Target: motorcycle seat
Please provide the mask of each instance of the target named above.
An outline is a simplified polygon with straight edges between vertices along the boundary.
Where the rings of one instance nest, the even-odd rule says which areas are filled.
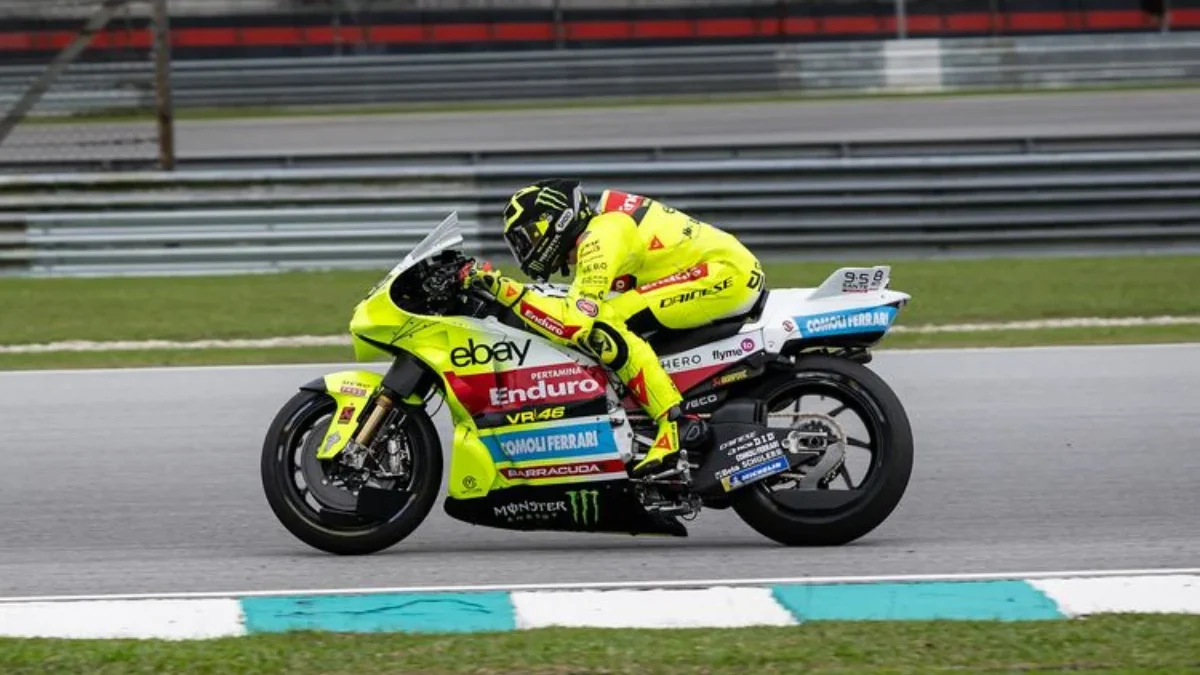
[[[757,320],[765,307],[769,291],[763,291],[754,305],[746,312],[721,319],[697,328],[681,329],[660,328],[643,337],[659,356],[678,353],[738,334],[746,323]]]

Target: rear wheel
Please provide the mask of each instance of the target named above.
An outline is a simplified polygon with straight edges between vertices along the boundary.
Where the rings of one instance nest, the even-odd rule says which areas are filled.
[[[820,475],[812,472],[814,462],[805,466],[808,472],[784,472],[748,487],[736,495],[732,508],[754,531],[785,545],[840,545],[856,540],[878,527],[895,510],[909,483],[913,461],[913,441],[910,423],[899,399],[883,379],[864,366],[849,360],[822,355],[801,357],[791,377],[771,382],[759,393],[768,410],[768,424],[774,428],[789,428],[806,433],[804,442],[810,449],[845,453],[841,463],[819,469]],[[862,470],[858,480],[852,475]]]
[[[261,458],[261,477],[265,495],[272,511],[289,532],[312,547],[334,554],[367,554],[386,549],[408,536],[428,515],[438,494],[443,468],[443,458],[436,430],[423,408],[397,405],[383,422],[362,469],[348,467],[339,459],[317,460],[316,451],[336,411],[336,402],[325,392],[301,391],[285,404],[275,418],[265,438]],[[370,516],[359,512],[357,504],[365,490],[374,504]]]

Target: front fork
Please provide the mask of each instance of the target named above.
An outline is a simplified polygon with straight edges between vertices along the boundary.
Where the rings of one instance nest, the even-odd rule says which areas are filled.
[[[419,391],[424,373],[414,357],[403,355],[397,358],[389,370],[383,375],[370,371],[342,371],[329,374],[305,384],[301,389],[324,392],[333,398],[336,406],[333,419],[319,447],[316,458],[320,460],[335,459],[352,441],[357,448],[368,448],[373,441],[382,423],[395,406],[397,400],[419,406],[424,400]],[[364,421],[363,412],[370,410]]]

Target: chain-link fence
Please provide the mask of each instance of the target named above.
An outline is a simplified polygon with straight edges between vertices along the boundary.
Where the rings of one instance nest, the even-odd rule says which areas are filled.
[[[168,26],[164,0],[8,0],[0,5],[0,23],[6,28],[0,50],[0,168],[5,171],[42,170],[63,162],[85,159],[117,167],[173,167],[174,158],[169,89],[169,49],[157,50]]]

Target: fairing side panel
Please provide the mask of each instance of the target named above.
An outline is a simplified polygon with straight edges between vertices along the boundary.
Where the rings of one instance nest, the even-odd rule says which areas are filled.
[[[897,307],[910,299],[907,294],[888,290],[828,296],[816,299],[811,298],[812,289],[773,289],[759,322],[745,326],[745,330],[761,330],[766,349],[771,352],[779,352],[786,344],[798,340],[822,339],[831,337],[860,336],[871,340],[878,339],[891,327],[898,313]]]

